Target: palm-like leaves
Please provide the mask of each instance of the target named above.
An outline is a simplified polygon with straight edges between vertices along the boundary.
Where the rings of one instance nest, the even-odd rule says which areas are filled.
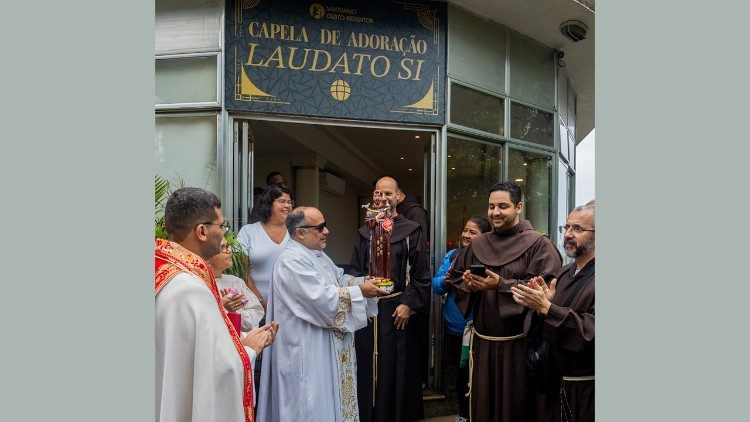
[[[157,175],[155,177],[155,238],[167,239],[168,237],[166,230],[164,218],[164,209],[167,196],[168,198],[170,184],[168,180],[166,180]]]
[[[170,182],[157,175],[155,177],[155,238],[167,239],[168,235],[166,230],[164,216],[164,208],[168,197],[170,193]],[[241,246],[237,240],[236,235],[233,231],[229,231],[225,236],[232,249],[232,261],[233,265],[226,272],[240,278],[245,279],[247,272],[247,257],[243,251]],[[185,184],[181,181],[180,185]]]
[[[244,280],[247,273],[247,265],[248,259],[237,239],[236,233],[229,231],[225,237],[232,250],[232,266],[226,271],[227,273],[238,277]]]

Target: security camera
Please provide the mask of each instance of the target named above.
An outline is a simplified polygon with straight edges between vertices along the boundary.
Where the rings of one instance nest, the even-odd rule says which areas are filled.
[[[574,42],[578,42],[586,38],[588,29],[587,25],[580,21],[576,20],[572,20],[563,22],[560,26],[561,33],[567,38]]]
[[[564,51],[560,48],[558,47],[553,50],[553,57],[558,67],[565,67],[565,62],[561,59],[563,59],[565,55]]]

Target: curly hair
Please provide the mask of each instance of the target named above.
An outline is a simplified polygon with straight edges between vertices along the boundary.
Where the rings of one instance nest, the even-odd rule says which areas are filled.
[[[264,189],[261,195],[257,206],[259,219],[264,224],[268,222],[271,216],[273,203],[276,199],[280,198],[283,194],[288,194],[293,201],[293,195],[291,190],[278,185],[270,185]]]

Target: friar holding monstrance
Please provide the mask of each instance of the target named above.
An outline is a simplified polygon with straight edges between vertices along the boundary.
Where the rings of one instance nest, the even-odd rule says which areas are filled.
[[[392,294],[378,299],[378,315],[365,327],[354,333],[357,359],[357,390],[360,418],[362,422],[410,421],[423,419],[422,394],[416,324],[409,324],[409,317],[416,312],[429,315],[431,287],[431,277],[429,267],[429,253],[425,248],[426,243],[420,225],[401,216],[396,212],[398,185],[394,178],[384,177],[377,181],[372,203],[366,206],[365,224],[360,228],[350,266],[349,273],[355,276],[368,275],[380,279],[377,285],[390,290]]]

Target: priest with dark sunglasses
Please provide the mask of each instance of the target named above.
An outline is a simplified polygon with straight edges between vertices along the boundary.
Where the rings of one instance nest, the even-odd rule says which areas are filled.
[[[276,260],[272,271],[266,320],[277,321],[283,326],[276,339],[277,347],[266,350],[262,365],[257,422],[295,421],[314,422],[359,422],[355,380],[354,332],[367,324],[367,318],[378,312],[375,297],[389,294],[378,287],[368,278],[345,275],[323,251],[326,246],[329,233],[323,214],[314,207],[300,207],[293,210],[285,221],[291,239]]]

